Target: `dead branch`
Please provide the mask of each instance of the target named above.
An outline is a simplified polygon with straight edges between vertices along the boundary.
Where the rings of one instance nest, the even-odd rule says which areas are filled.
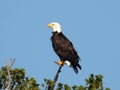
[[[11,63],[9,65],[7,60],[6,62],[6,67],[8,75],[8,82],[6,87],[5,90],[9,90],[11,82],[11,78],[9,70],[11,68],[15,61],[15,59],[11,59]]]
[[[55,75],[54,80],[54,88],[57,80],[58,80],[59,74],[61,72],[61,68],[64,66],[59,66],[59,68]]]
[[[15,61],[15,58],[14,58],[12,59],[11,60],[11,64],[7,67],[9,67],[9,70],[13,65]]]

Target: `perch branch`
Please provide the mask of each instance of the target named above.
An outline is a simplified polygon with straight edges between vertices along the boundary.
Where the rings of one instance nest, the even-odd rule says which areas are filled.
[[[54,82],[54,88],[57,80],[58,80],[59,74],[61,72],[61,68],[64,66],[59,66],[59,68],[56,74],[55,73]]]
[[[8,83],[5,89],[5,90],[9,90],[11,82],[11,78],[9,69],[11,68],[15,61],[15,59],[12,59],[11,62],[11,64],[8,64],[8,61],[6,61],[6,67],[8,75]]]

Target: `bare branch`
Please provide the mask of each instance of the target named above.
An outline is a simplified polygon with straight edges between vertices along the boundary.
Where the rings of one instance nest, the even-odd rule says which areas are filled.
[[[11,59],[11,64],[8,64],[8,61],[6,61],[6,67],[8,75],[8,82],[6,87],[5,90],[9,90],[11,82],[11,78],[9,70],[11,68],[15,61],[15,59]]]
[[[59,75],[59,74],[61,71],[62,66],[59,66],[59,68],[54,78],[54,82],[55,84],[58,79]]]
[[[54,87],[53,87],[54,89],[57,79],[58,81],[59,73],[61,72],[61,68],[64,66],[59,66],[59,68],[55,75],[54,80]]]
[[[11,60],[11,65],[10,63],[9,67],[10,69],[13,65],[15,61],[15,58],[14,58],[12,59]]]

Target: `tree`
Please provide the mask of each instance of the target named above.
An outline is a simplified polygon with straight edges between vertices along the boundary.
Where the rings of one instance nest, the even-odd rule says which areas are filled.
[[[49,79],[44,79],[44,83],[41,84],[41,85],[37,83],[34,77],[28,78],[30,77],[26,77],[25,73],[26,75],[26,73],[24,69],[22,67],[21,69],[17,68],[11,69],[10,67],[9,70],[7,66],[5,66],[1,68],[0,73],[0,90],[5,90],[6,88],[7,86],[8,88],[8,83],[10,83],[9,89],[6,90],[110,90],[109,88],[104,89],[103,86],[103,80],[102,82],[103,76],[101,75],[97,75],[91,74],[89,78],[85,79],[86,83],[85,87],[84,85],[77,86],[79,85],[75,85],[71,87],[67,84],[59,83],[57,83],[57,87],[54,89],[54,87],[56,83],[53,81]],[[41,89],[40,88],[40,86],[42,86]]]
[[[11,82],[10,86],[10,90],[40,90],[38,86],[40,85],[38,84],[37,84],[35,79],[32,77],[33,78],[25,77],[25,71],[22,67],[22,69],[14,68],[16,69],[10,69]],[[9,76],[8,78],[6,67],[2,67],[0,71],[0,90],[3,89],[5,89],[8,83],[8,80]]]
[[[80,86],[75,85],[71,87],[70,86],[66,84],[58,83],[56,90],[110,90],[109,88],[104,88],[106,89],[103,88],[103,84],[102,80],[103,76],[102,75],[98,75],[94,76],[94,74],[91,74],[89,78],[87,79],[86,80],[86,84],[87,86],[80,85]],[[54,81],[53,81],[49,79],[44,79],[45,83],[46,87],[45,85],[45,90],[53,90],[54,85]]]

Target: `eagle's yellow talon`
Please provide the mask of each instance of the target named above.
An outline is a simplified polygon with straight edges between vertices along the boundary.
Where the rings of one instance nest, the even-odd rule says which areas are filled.
[[[56,61],[57,64],[61,66],[65,65],[64,64],[64,62],[60,61]]]

